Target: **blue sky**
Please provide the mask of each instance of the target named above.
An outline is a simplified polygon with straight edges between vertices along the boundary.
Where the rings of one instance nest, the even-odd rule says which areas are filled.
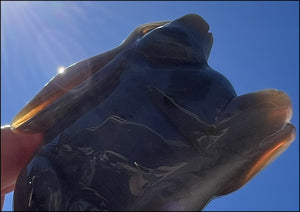
[[[299,2],[174,2],[41,2],[1,2],[1,125],[8,124],[20,109],[56,74],[58,66],[68,66],[76,62],[114,48],[124,40],[134,28],[144,23],[176,19],[188,13],[195,13],[201,15],[209,24],[214,37],[214,42],[208,63],[211,67],[224,75],[231,81],[238,95],[269,88],[274,88],[285,91],[292,98],[294,113],[291,121],[297,128],[296,140],[284,153],[246,185],[237,191],[226,196],[213,200],[204,210],[299,210],[299,78]],[[6,198],[3,210],[12,210],[12,192]]]

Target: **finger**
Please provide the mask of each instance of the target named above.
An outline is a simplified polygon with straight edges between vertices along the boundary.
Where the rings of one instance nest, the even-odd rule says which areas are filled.
[[[34,154],[40,147],[42,143],[43,139],[42,134],[27,134],[15,133],[11,131],[10,127],[1,127],[1,195],[10,192],[14,187],[18,175],[21,170],[32,158]]]

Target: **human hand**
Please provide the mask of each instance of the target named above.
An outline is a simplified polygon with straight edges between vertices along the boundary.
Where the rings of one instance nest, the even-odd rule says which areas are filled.
[[[40,149],[43,139],[43,134],[28,134],[16,133],[11,130],[9,126],[1,127],[1,211],[3,206],[5,195],[6,194],[14,190],[16,181],[19,174],[22,169],[32,158],[37,150]]]

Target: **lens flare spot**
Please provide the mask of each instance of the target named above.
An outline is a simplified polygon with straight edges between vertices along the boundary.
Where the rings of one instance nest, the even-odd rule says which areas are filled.
[[[65,69],[63,66],[59,66],[57,70],[58,74],[60,74],[64,73]]]

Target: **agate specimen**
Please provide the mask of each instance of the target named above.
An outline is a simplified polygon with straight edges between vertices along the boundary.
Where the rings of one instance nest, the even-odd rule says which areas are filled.
[[[290,145],[295,136],[295,127],[289,123],[292,114],[291,101],[286,93],[270,89],[238,96],[230,82],[221,74],[212,69],[207,63],[213,41],[208,24],[198,15],[190,14],[170,22],[161,22],[141,25],[118,47],[112,50],[72,65],[62,74],[57,75],[22,109],[12,122],[13,131],[30,133],[41,132],[45,135],[44,145],[19,175],[14,196],[14,209],[40,211],[57,210],[200,210],[213,198],[235,191],[246,183]]]

